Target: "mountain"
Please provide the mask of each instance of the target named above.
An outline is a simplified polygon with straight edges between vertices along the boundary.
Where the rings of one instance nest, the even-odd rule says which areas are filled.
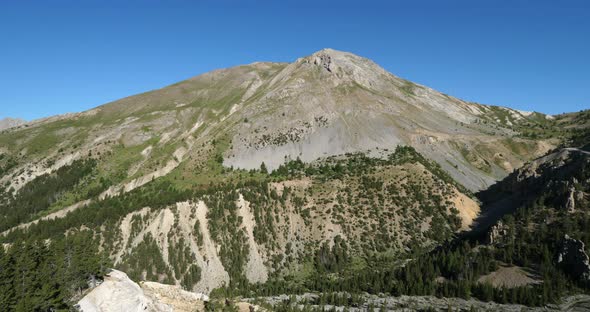
[[[3,130],[11,128],[16,127],[25,123],[26,123],[26,121],[22,119],[16,118],[12,118],[8,117],[6,118],[0,119],[0,131]]]
[[[397,270],[408,263],[418,263],[490,214],[486,200],[480,217],[480,196],[490,185],[512,177],[511,171],[561,147],[583,147],[586,128],[579,121],[588,120],[585,112],[553,116],[463,101],[392,75],[368,59],[327,48],[291,63],[257,63],[213,71],[155,91],[125,98],[81,113],[66,114],[29,122],[26,126],[0,131],[0,239],[7,249],[0,254],[0,263],[6,263],[6,287],[0,289],[0,305],[22,310],[69,308],[112,268],[126,272],[133,281],[150,280],[220,297],[276,295],[279,292],[299,293],[305,291],[365,291],[418,295],[413,278],[406,288],[391,285],[389,281],[403,280]],[[10,272],[24,272],[30,283],[22,284]],[[397,277],[384,282],[370,271]],[[453,280],[441,287],[458,287]]]
[[[113,159],[120,155],[115,150],[125,148],[135,165],[142,162],[143,166],[107,168],[119,174],[127,170],[116,182],[131,182],[135,178],[150,174],[163,175],[185,161],[182,156],[201,150],[200,157],[193,156],[190,167],[199,167],[213,151],[222,155],[224,166],[248,169],[259,168],[262,162],[270,169],[275,169],[287,159],[309,161],[319,158],[351,152],[393,149],[398,145],[410,145],[429,158],[435,160],[458,181],[473,191],[485,188],[528,160],[547,152],[556,142],[526,139],[519,131],[519,126],[525,122],[537,124],[546,122],[551,116],[465,102],[394,76],[367,59],[348,53],[326,49],[291,63],[258,63],[215,71],[161,89],[130,97],[81,113],[53,117],[31,124],[29,128],[3,135],[0,144],[9,147],[11,154],[21,154],[20,168],[31,173],[10,177],[14,180],[12,187],[17,188],[42,173],[52,171],[61,165],[91,153],[113,153]],[[113,166],[125,160],[112,159]],[[161,153],[149,153],[152,149],[166,151]],[[215,140],[219,145],[215,148],[210,144]]]

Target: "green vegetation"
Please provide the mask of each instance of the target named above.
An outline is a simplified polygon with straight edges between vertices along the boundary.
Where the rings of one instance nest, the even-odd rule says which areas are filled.
[[[207,216],[209,220],[209,228],[211,236],[216,243],[220,246],[219,256],[230,277],[229,289],[239,289],[247,286],[248,282],[244,274],[244,269],[245,265],[248,260],[248,249],[247,238],[245,234],[241,229],[241,220],[237,217],[237,211],[236,202],[238,198],[238,192],[228,187],[226,191],[216,192],[205,197],[205,202],[209,208]]]
[[[28,240],[14,243],[8,247],[0,248],[0,305],[3,311],[68,311],[71,304],[70,298],[81,295],[83,290],[96,283],[98,279],[104,275],[109,265],[108,261],[99,251],[97,242],[90,231],[70,232],[66,237],[62,234],[49,242]]]
[[[556,262],[556,255],[566,234],[589,244],[590,236],[587,229],[590,225],[590,208],[587,201],[579,202],[575,212],[568,212],[563,207],[567,189],[552,187],[561,181],[574,181],[572,185],[575,190],[583,192],[590,191],[583,182],[590,178],[590,163],[584,160],[585,156],[576,154],[568,168],[559,168],[568,175],[548,173],[546,178],[541,179],[547,188],[517,188],[527,200],[513,213],[506,216],[503,221],[503,235],[497,238],[493,245],[477,242],[484,237],[460,237],[428,252],[416,251],[410,258],[415,259],[402,266],[387,258],[367,257],[367,266],[361,270],[349,270],[351,261],[346,251],[336,243],[332,249],[322,246],[315,259],[316,271],[301,282],[288,276],[275,279],[243,294],[250,296],[264,296],[290,293],[319,292],[325,294],[343,293],[354,294],[364,293],[394,295],[428,295],[442,297],[474,298],[485,301],[495,301],[499,303],[516,303],[531,306],[542,306],[549,303],[555,303],[568,294],[590,291],[588,284],[580,281],[578,276],[570,276],[566,274],[567,267],[560,267]],[[499,264],[524,267],[538,274],[543,283],[525,286],[496,288],[479,282],[480,277],[498,269]],[[501,197],[502,186],[488,191]],[[346,299],[336,297],[338,303],[347,306]],[[280,307],[289,312],[289,304]]]
[[[71,165],[62,167],[52,174],[45,174],[38,177],[31,182],[26,184],[15,196],[9,193],[4,193],[5,199],[0,202],[0,231],[3,231],[22,223],[30,221],[36,216],[47,209],[69,190],[74,187],[86,176],[92,173],[96,165],[96,161],[91,159],[89,160],[80,160],[74,161]]]
[[[155,212],[183,201],[204,201],[209,210],[207,215],[209,234],[219,248],[219,256],[230,277],[229,283],[214,292],[214,296],[259,296],[285,293],[322,292],[321,302],[357,305],[359,300],[333,294],[343,292],[356,296],[364,291],[371,294],[452,296],[533,305],[541,305],[558,300],[567,290],[582,288],[555,266],[549,250],[555,250],[561,234],[568,233],[587,242],[590,236],[583,231],[590,223],[585,211],[568,218],[552,208],[550,199],[559,195],[549,193],[534,206],[526,205],[504,223],[523,239],[503,241],[502,246],[489,246],[452,238],[462,222],[450,199],[456,189],[468,193],[435,163],[424,158],[411,147],[399,147],[386,158],[372,158],[362,154],[351,154],[328,158],[308,165],[298,159],[290,161],[268,174],[265,166],[255,171],[229,171],[213,160],[210,165],[220,169],[219,173],[236,179],[180,188],[168,178],[157,179],[139,188],[116,197],[97,200],[58,219],[41,221],[25,230],[14,230],[1,238],[0,242],[19,246],[21,240],[34,244],[60,244],[83,234],[94,239],[80,259],[94,269],[94,259],[106,259],[98,251],[97,241],[102,241],[102,250],[111,255],[121,248],[130,248],[117,266],[135,280],[154,280],[166,283],[178,282],[188,290],[201,280],[202,272],[185,238],[179,235],[178,212],[172,207],[176,222],[165,239],[169,242],[166,260],[155,238],[146,233],[138,246],[120,246],[117,228],[123,217],[149,206],[151,213],[132,215],[130,234],[135,239]],[[36,198],[46,198],[45,204],[33,206],[48,208],[62,189],[74,187],[93,172],[95,165],[92,161],[79,161],[51,175],[40,177],[27,185]],[[273,269],[267,283],[251,285],[244,274],[249,254],[248,239],[236,204],[240,194],[248,202],[255,221],[253,233],[255,242],[269,254],[268,265]],[[498,289],[478,282],[478,278],[497,269],[499,263],[518,265],[538,272],[546,282],[534,286]],[[301,218],[307,227],[322,227],[325,222],[339,226],[341,234],[324,241],[300,236],[283,246],[280,239],[292,218]],[[196,245],[203,246],[203,224],[196,222],[191,229]],[[284,186],[279,193],[276,183],[310,180],[306,187]],[[58,308],[68,308],[66,290],[53,300]],[[81,272],[83,279],[100,277],[105,271],[101,269]],[[213,143],[213,156],[229,143],[221,140]],[[27,198],[10,198],[12,205],[27,205]],[[30,290],[35,296],[47,296],[42,284],[40,289]],[[551,226],[537,226],[547,219],[556,220]],[[11,304],[15,307],[26,299],[16,299]],[[6,274],[15,274],[20,271],[8,270]],[[577,176],[583,182],[588,176]],[[38,272],[38,279],[46,272]]]
[[[557,250],[564,233],[571,233],[588,241],[590,235],[585,230],[590,224],[590,217],[587,212],[574,216],[573,221],[563,216],[550,226],[543,226],[531,232],[529,228],[556,210],[535,204],[521,208],[514,216],[509,216],[504,220],[511,232],[500,245],[491,246],[460,240],[444,244],[432,252],[421,255],[401,268],[386,261],[373,260],[368,269],[358,272],[351,272],[344,269],[337,269],[344,277],[335,279],[333,275],[322,273],[333,270],[319,270],[318,274],[313,275],[303,284],[294,284],[288,280],[270,282],[251,291],[248,295],[261,296],[275,295],[286,293],[320,292],[326,294],[337,292],[356,294],[364,293],[377,294],[383,293],[394,296],[406,295],[471,298],[502,303],[516,303],[531,306],[539,306],[557,302],[566,294],[577,291],[586,286],[567,277],[555,263],[554,256],[549,250]],[[544,283],[534,285],[509,288],[495,288],[488,284],[479,283],[478,278],[497,269],[499,263],[533,268],[538,271]],[[327,267],[342,268],[340,260],[346,258],[338,248],[329,253],[329,249],[323,248],[315,262],[323,268]],[[338,303],[344,306],[350,306],[350,302],[339,298]]]
[[[403,83],[404,83],[400,88],[400,89],[405,95],[410,96],[415,96],[414,90],[416,87],[416,85],[410,81],[404,80]]]
[[[119,268],[127,273],[129,277],[135,280],[144,280],[157,281],[169,284],[174,284],[173,275],[164,262],[160,249],[155,242],[153,237],[149,233],[144,236],[144,240],[128,254],[127,254]]]
[[[559,140],[561,147],[580,147],[590,143],[590,110],[584,110],[579,112],[552,116],[548,116],[538,113],[534,113],[521,119],[514,118],[506,109],[494,106],[490,106],[486,117],[490,120],[499,120],[501,124],[505,127],[515,131],[523,138],[535,140],[545,140],[550,139]]]
[[[105,268],[114,266],[127,272],[132,279],[176,283],[190,290],[209,272],[198,265],[212,258],[203,256],[211,237],[230,282],[213,293],[220,296],[252,296],[287,293],[322,292],[316,301],[304,304],[364,305],[361,293],[375,294],[452,296],[539,306],[559,300],[559,296],[588,289],[555,265],[554,254],[565,233],[590,245],[586,182],[590,177],[586,166],[575,171],[578,184],[561,181],[544,190],[544,196],[524,201],[518,211],[503,220],[508,233],[495,246],[454,236],[463,223],[455,206],[457,191],[475,197],[436,163],[427,159],[410,147],[399,147],[384,158],[375,158],[359,153],[335,156],[309,163],[291,159],[272,172],[263,161],[257,170],[236,170],[223,166],[224,156],[232,156],[232,144],[251,143],[250,148],[297,143],[316,127],[330,127],[334,115],[321,116],[272,132],[258,122],[269,116],[297,117],[296,88],[282,94],[276,89],[289,85],[306,87],[322,69],[303,71],[299,75],[270,81],[286,64],[263,64],[230,69],[178,83],[163,91],[149,92],[103,106],[91,112],[56,118],[1,133],[0,175],[7,182],[0,190],[0,232],[36,219],[80,201],[91,198],[91,202],[59,219],[43,220],[27,228],[14,229],[0,239],[0,310],[32,311],[67,310],[91,283],[106,273]],[[456,133],[478,136],[502,134],[472,147],[455,146],[468,163],[493,176],[506,161],[527,160],[542,146],[537,140],[590,149],[590,111],[549,117],[535,113],[525,116],[501,107],[486,106],[473,125],[456,122]],[[393,85],[401,94],[392,94],[391,89],[369,88],[342,78],[333,98],[380,102],[379,111],[404,112],[409,100],[414,104],[419,86],[403,80]],[[517,265],[539,274],[543,284],[501,289],[478,283],[479,278],[502,265]],[[57,161],[82,150],[82,159],[51,173],[37,177],[15,193],[7,189],[11,179],[28,173],[18,168],[28,163],[48,168]],[[113,198],[98,199],[102,191],[159,170],[175,159],[179,164],[171,173]],[[251,285],[245,274],[250,254],[250,229],[269,276],[267,283]],[[208,210],[206,219],[187,224],[176,207],[177,202],[204,202]],[[560,210],[570,185],[584,192],[582,201],[573,214]],[[154,219],[171,211],[175,218],[169,232],[154,234]],[[256,132],[254,139],[234,142],[232,128]],[[228,114],[236,104],[261,108],[247,114]],[[230,304],[210,305],[208,309],[233,311]],[[182,146],[189,150],[181,160],[172,155]],[[240,194],[249,205],[246,211],[237,204]],[[279,311],[292,311],[289,303],[274,308]],[[251,214],[255,224],[248,224],[241,213]],[[343,121],[355,129],[353,117],[344,117]],[[404,106],[389,108],[387,98]],[[311,90],[312,97],[327,90]],[[188,219],[195,221],[195,208]],[[395,127],[407,130],[403,122]]]
[[[230,282],[221,293],[232,295],[252,288],[243,274],[249,253],[247,237],[242,228],[242,219],[238,216],[236,202],[240,193],[248,201],[255,220],[254,237],[257,243],[274,254],[269,264],[276,269],[275,278],[268,286],[283,278],[283,273],[300,263],[310,263],[308,276],[333,276],[328,280],[337,281],[342,272],[353,268],[355,272],[366,268],[367,259],[358,258],[360,254],[382,257],[400,248],[395,228],[400,226],[415,234],[412,242],[406,241],[417,251],[421,245],[429,241],[439,241],[450,238],[458,225],[456,211],[449,210],[447,197],[452,187],[445,184],[453,182],[446,173],[410,148],[399,147],[388,159],[370,158],[360,154],[331,158],[316,164],[304,164],[298,160],[290,162],[272,173],[236,171],[222,173],[240,178],[233,182],[221,182],[196,188],[177,188],[168,178],[158,179],[130,192],[115,197],[98,200],[71,212],[63,218],[41,221],[25,230],[14,230],[0,239],[4,243],[14,243],[21,240],[40,241],[61,239],[59,235],[83,228],[103,238],[103,249],[110,254],[121,248],[132,248],[123,257],[117,268],[125,271],[135,280],[156,280],[166,283],[180,282],[188,290],[201,279],[201,269],[195,263],[195,256],[188,248],[188,243],[176,233],[179,227],[176,223],[168,235],[168,260],[173,266],[167,267],[154,237],[147,233],[138,246],[120,246],[117,238],[118,224],[123,217],[144,207],[149,207],[155,212],[178,202],[204,200],[209,210],[207,217],[211,237],[220,248],[219,256],[230,277]],[[285,255],[280,254],[283,249],[278,240],[289,209],[293,209],[309,222],[326,218],[341,225],[348,238],[337,236],[332,243],[309,241],[305,252],[293,252],[294,246],[289,246]],[[315,181],[313,188],[303,189],[285,188],[280,196],[270,184],[304,177]],[[75,168],[81,177],[65,179],[70,187],[92,172],[95,163],[80,162],[63,169],[64,173]],[[134,238],[141,233],[150,215],[135,214],[131,219],[130,235]],[[436,227],[420,236],[420,225],[418,220],[432,217]],[[203,243],[202,224],[196,223],[193,229],[195,241],[200,247]],[[407,175],[409,180],[399,185],[387,175],[387,171]],[[323,193],[336,190],[336,202],[321,197]],[[360,222],[357,229],[344,221],[351,218]],[[432,171],[434,180],[429,182],[423,174],[427,170]],[[330,185],[343,181],[347,188],[335,189]],[[433,197],[430,188],[435,186],[443,192]],[[37,178],[31,185],[43,185],[44,178]],[[214,145],[222,149],[225,141],[217,141]],[[405,173],[406,166],[420,175]],[[399,217],[404,222],[401,226],[394,224]],[[88,165],[87,170],[80,170],[81,165]],[[53,194],[58,191],[52,190],[42,194]],[[21,198],[11,202],[26,202]],[[60,172],[56,177],[68,176]]]
[[[563,130],[567,133],[565,143],[562,145],[567,146],[580,147],[584,147],[588,150],[590,150],[588,147],[590,143],[590,110],[586,110],[576,113],[568,114],[560,116],[561,125]]]
[[[17,161],[11,156],[7,154],[0,154],[0,177],[1,177],[9,173],[10,170],[14,168],[17,164]]]

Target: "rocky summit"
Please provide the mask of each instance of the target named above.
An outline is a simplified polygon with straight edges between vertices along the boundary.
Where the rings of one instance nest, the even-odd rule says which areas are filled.
[[[19,311],[52,311],[78,308],[84,311],[234,311],[303,311],[329,309],[340,311],[446,310],[550,311],[564,309],[588,309],[588,280],[576,277],[588,275],[590,147],[590,111],[584,111],[554,116],[464,101],[391,74],[369,59],[346,52],[324,49],[289,63],[260,62],[209,72],[163,88],[125,98],[82,112],[55,116],[28,122],[5,120],[0,123],[0,243],[0,306]]]

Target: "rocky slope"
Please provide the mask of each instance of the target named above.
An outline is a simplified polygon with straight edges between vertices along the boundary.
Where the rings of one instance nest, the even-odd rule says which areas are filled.
[[[321,304],[319,294],[304,294],[296,296],[289,296],[285,295],[281,296],[258,298],[255,302],[264,302],[273,307],[282,307],[286,306],[299,308],[301,310],[308,308],[324,309],[332,311],[371,312],[378,309],[381,311],[400,311],[404,312],[421,311],[473,311],[523,312],[548,311],[574,311],[581,312],[590,311],[590,296],[585,295],[573,296],[564,299],[562,303],[558,305],[551,305],[544,307],[529,307],[521,305],[511,304],[501,304],[493,302],[484,302],[473,299],[469,300],[457,298],[440,298],[428,296],[401,296],[397,297],[377,296],[367,296],[363,299],[363,303],[353,307],[335,305],[331,304]]]
[[[16,127],[25,123],[26,123],[26,121],[22,119],[16,118],[12,118],[8,117],[6,118],[0,119],[0,131],[11,128]]]
[[[476,230],[485,230],[491,225],[496,223],[504,214],[512,212],[517,208],[536,201],[541,201],[553,207],[569,213],[575,213],[578,208],[583,214],[589,203],[588,187],[589,182],[587,170],[590,164],[590,152],[576,148],[564,148],[534,160],[510,174],[502,181],[484,191],[480,192],[478,196],[485,204],[483,213],[476,222]]]
[[[128,278],[126,274],[120,271],[112,270],[105,278],[102,284],[93,289],[80,300],[77,305],[78,309],[82,312],[104,312],[108,311],[167,312],[167,311],[186,312],[205,311],[204,304],[210,299],[205,295],[188,292],[174,286],[167,285],[151,282],[142,282],[139,285]]]
[[[287,158],[308,161],[324,156],[393,147],[400,144],[413,146],[426,156],[437,161],[464,185],[473,190],[484,188],[516,167],[520,166],[526,158],[524,151],[512,150],[509,140],[515,134],[510,126],[528,118],[531,114],[503,108],[492,108],[462,101],[405,80],[388,73],[370,60],[347,53],[326,49],[288,65],[267,83],[256,88],[261,97],[256,97],[244,104],[243,112],[236,121],[245,120],[235,126],[238,130],[232,137],[233,143],[227,154],[223,164],[245,168],[257,168],[263,160],[271,168],[275,168]],[[545,153],[547,146],[537,142],[519,141],[520,145],[534,155]],[[246,110],[249,105],[256,108]]]
[[[453,177],[471,190],[484,188],[535,156],[543,154],[553,143],[518,138],[519,125],[525,123],[538,124],[551,117],[503,108],[468,103],[394,76],[367,59],[348,53],[326,49],[290,63],[258,63],[210,72],[165,88],[126,98],[82,113],[62,115],[35,121],[25,128],[11,131],[0,135],[0,150],[15,162],[14,168],[0,178],[0,182],[16,190],[43,173],[52,172],[76,159],[101,156],[102,174],[123,190],[129,190],[156,177],[166,175],[188,159],[192,160],[191,168],[199,168],[207,158],[221,155],[224,165],[247,169],[258,168],[263,161],[269,169],[275,169],[287,159],[310,161],[322,157],[352,152],[392,148],[398,145],[410,145],[445,168]],[[224,143],[212,152],[212,141]]]

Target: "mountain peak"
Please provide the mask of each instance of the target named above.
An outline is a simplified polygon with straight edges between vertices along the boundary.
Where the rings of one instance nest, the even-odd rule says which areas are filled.
[[[349,52],[337,50],[330,48],[324,48],[322,49],[317,51],[312,54],[312,56],[319,55],[331,55],[335,56],[340,55],[355,55]]]
[[[325,69],[330,72],[334,72],[340,67],[350,67],[351,63],[353,63],[353,60],[367,60],[363,58],[348,52],[340,51],[329,48],[325,48],[314,53],[307,57],[303,58],[306,62],[323,67]]]
[[[396,79],[396,77],[369,59],[348,52],[325,48],[305,57],[299,59],[293,64],[293,68],[297,68],[301,67],[305,69],[318,68],[322,69],[323,77],[327,79],[331,85],[338,85],[354,83],[368,89],[380,89],[392,87],[387,83],[392,79]]]

